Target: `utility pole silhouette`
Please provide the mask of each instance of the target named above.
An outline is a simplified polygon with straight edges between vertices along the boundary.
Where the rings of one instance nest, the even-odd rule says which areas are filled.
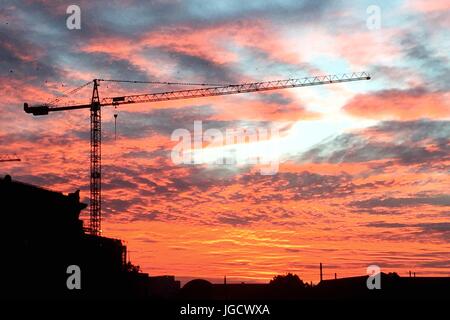
[[[323,270],[322,263],[320,263],[320,279],[321,283],[323,279]]]

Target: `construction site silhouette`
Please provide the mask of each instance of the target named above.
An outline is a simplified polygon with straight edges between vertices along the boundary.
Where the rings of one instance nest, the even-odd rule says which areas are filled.
[[[0,178],[0,198],[3,226],[1,237],[5,259],[1,265],[2,283],[2,297],[8,299],[143,299],[151,301],[218,300],[262,300],[266,301],[340,299],[448,299],[450,290],[450,277],[401,277],[396,274],[380,274],[381,290],[369,290],[367,286],[368,276],[323,280],[316,285],[306,284],[294,275],[277,276],[270,283],[262,284],[228,283],[215,284],[199,279],[190,281],[181,288],[174,276],[150,276],[128,261],[126,248],[120,240],[86,233],[79,213],[88,206],[80,201],[79,191],[65,195],[61,193],[13,180],[9,175]],[[71,266],[79,266],[81,283],[79,288],[70,288],[67,283],[70,273],[67,269]]]

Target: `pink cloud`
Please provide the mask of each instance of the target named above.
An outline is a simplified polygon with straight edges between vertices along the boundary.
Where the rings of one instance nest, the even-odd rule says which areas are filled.
[[[450,117],[449,95],[440,93],[407,91],[395,90],[387,90],[377,93],[357,95],[344,106],[343,110],[353,115],[360,117],[382,120],[391,120],[395,119],[404,120],[409,120],[425,118],[436,119],[444,119]]]

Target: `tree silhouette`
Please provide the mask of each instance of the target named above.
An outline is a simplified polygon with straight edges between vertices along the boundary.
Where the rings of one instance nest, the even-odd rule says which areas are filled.
[[[287,290],[296,289],[301,289],[306,288],[306,285],[296,274],[288,273],[285,275],[280,275],[274,276],[274,278],[269,283],[271,286]]]
[[[389,272],[387,275],[388,278],[395,280],[399,279],[401,277],[397,274],[399,273],[393,272]]]

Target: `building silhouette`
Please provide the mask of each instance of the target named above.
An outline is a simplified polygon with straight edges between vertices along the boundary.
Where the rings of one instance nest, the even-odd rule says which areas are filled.
[[[0,235],[3,248],[4,261],[0,267],[1,274],[5,276],[1,288],[1,296],[9,298],[50,299],[131,298],[166,298],[174,296],[178,292],[179,282],[172,276],[151,277],[138,271],[127,259],[127,249],[120,240],[91,235],[85,232],[82,220],[78,217],[87,204],[81,203],[78,191],[65,195],[61,193],[12,180],[10,175],[0,179],[0,201],[3,224],[3,229]],[[67,268],[72,265],[79,266],[81,273],[81,290],[69,289],[66,283],[69,276]]]

